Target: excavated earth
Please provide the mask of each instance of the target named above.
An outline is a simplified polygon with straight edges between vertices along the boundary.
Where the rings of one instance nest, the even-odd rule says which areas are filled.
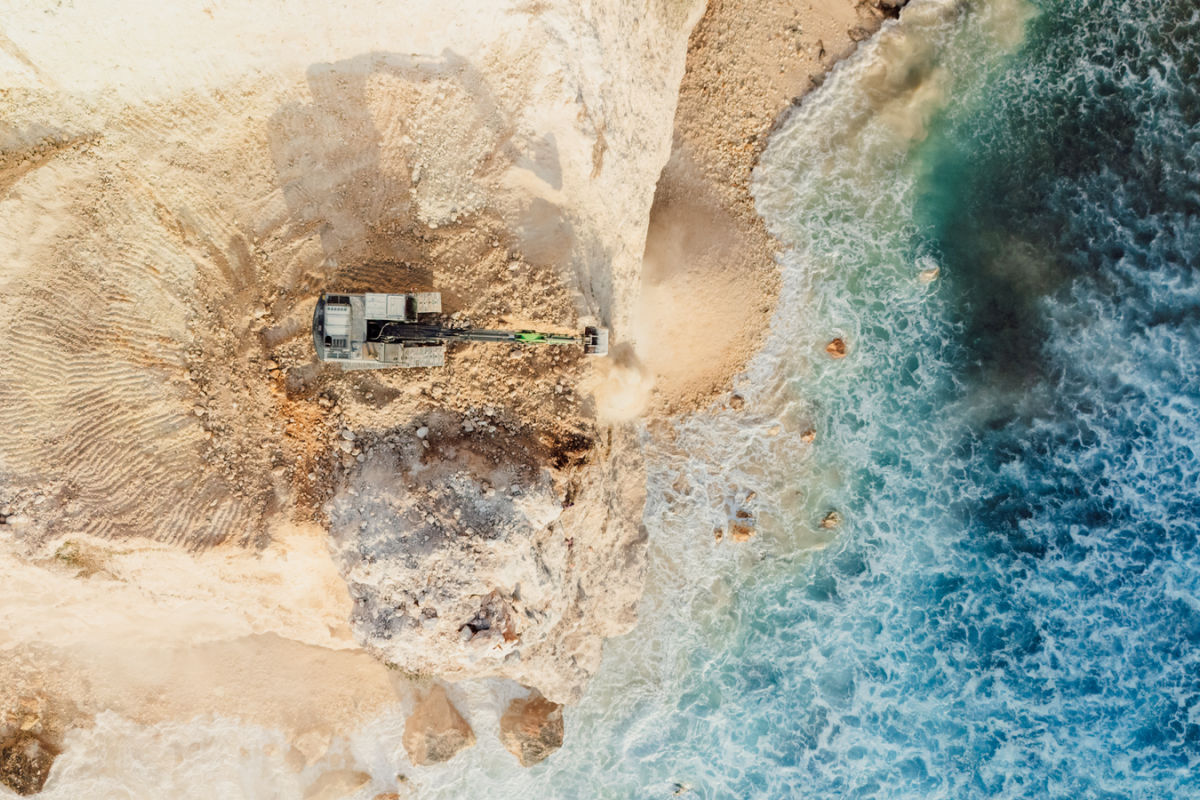
[[[0,101],[0,331],[8,345],[0,369],[0,531],[29,564],[88,541],[128,543],[150,539],[200,553],[216,548],[266,552],[280,524],[316,524],[330,531],[329,551],[350,589],[352,631],[360,645],[405,673],[512,677],[557,702],[573,702],[598,663],[602,639],[631,628],[644,574],[643,470],[632,430],[606,413],[605,385],[628,370],[632,308],[655,179],[669,155],[671,118],[688,33],[702,9],[696,0],[663,0],[646,9],[593,13],[568,2],[475,13],[434,49],[414,27],[413,52],[381,50],[373,33],[351,25],[339,57],[305,64],[287,60],[173,85],[145,63],[133,72],[148,85],[71,90],[109,72],[44,67],[65,43],[27,52],[13,40],[0,43],[19,66]],[[454,344],[443,369],[346,372],[314,361],[309,330],[315,299],[322,292],[439,290],[447,323],[571,332],[596,322],[611,327],[615,348],[599,365],[573,348]],[[425,24],[435,31],[445,12],[430,2]],[[264,49],[280,40],[262,19]],[[195,25],[221,21],[209,8]]]

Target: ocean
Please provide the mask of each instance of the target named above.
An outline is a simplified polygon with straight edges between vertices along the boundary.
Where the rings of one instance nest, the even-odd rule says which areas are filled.
[[[740,387],[747,407],[701,415],[681,425],[679,445],[655,451],[647,520],[652,542],[651,578],[638,630],[608,645],[605,668],[568,724],[568,745],[544,766],[504,783],[507,796],[646,798],[1200,798],[1200,106],[1200,4],[1193,0],[914,0],[901,19],[840,67],[775,132],[754,179],[759,209],[784,246],[784,288],[769,342]],[[759,534],[748,543],[715,542],[713,532],[742,506],[755,510]],[[849,345],[846,359],[830,359],[823,346],[837,335]],[[844,521],[831,531],[819,524],[834,509]]]

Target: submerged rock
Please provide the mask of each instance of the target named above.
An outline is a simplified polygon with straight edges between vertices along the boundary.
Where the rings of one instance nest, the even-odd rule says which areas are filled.
[[[539,693],[535,692],[529,697],[512,701],[500,720],[500,738],[505,747],[517,757],[522,766],[528,767],[541,761],[562,746],[564,735],[564,726],[562,706],[548,700]]]
[[[830,511],[825,515],[820,524],[823,529],[834,529],[841,525],[843,520],[842,515],[836,511]]]
[[[755,528],[750,525],[739,522],[731,525],[730,530],[731,538],[736,542],[745,542],[753,538],[756,532]]]
[[[20,795],[30,795],[40,792],[44,785],[57,752],[38,737],[28,731],[22,731],[0,744],[0,782]]]
[[[443,687],[435,685],[417,704],[406,723],[402,741],[410,760],[417,765],[428,765],[447,761],[459,752],[476,744],[475,735],[467,722],[450,701]]]
[[[845,341],[839,337],[833,339],[826,345],[825,350],[832,358],[837,359],[845,357],[847,353],[847,347]]]

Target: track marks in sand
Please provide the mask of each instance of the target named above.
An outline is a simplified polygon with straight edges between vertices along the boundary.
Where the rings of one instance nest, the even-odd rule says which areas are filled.
[[[220,183],[199,162],[183,158],[170,142],[180,133],[158,115],[139,109],[114,128],[98,156],[68,152],[69,142],[31,162],[11,181],[21,189],[0,244],[13,257],[0,267],[0,332],[12,345],[0,368],[0,493],[4,502],[28,508],[38,539],[79,532],[106,537],[146,536],[195,548],[230,540],[250,542],[260,533],[269,489],[261,463],[256,477],[221,460],[214,429],[233,429],[238,421],[215,407],[197,415],[200,393],[188,370],[206,355],[196,348],[195,322],[208,301],[253,294],[257,278],[251,246],[238,226],[237,207],[211,185]],[[210,121],[184,123],[199,138],[221,124]],[[222,335],[219,358],[238,353]],[[209,299],[197,297],[199,286],[216,287]],[[139,162],[157,143],[161,157]],[[262,420],[263,409],[246,408],[253,422]],[[220,148],[220,138],[190,149]],[[258,187],[256,199],[270,193],[270,187]],[[265,379],[259,395],[269,395]]]

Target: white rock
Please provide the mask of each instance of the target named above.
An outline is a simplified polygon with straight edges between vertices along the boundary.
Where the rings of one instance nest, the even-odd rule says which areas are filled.
[[[429,428],[425,426],[420,426],[416,432],[416,436],[421,439],[425,439],[429,432]]]
[[[352,431],[348,429],[343,429],[341,432],[341,438],[347,441],[354,441],[356,437]]]

